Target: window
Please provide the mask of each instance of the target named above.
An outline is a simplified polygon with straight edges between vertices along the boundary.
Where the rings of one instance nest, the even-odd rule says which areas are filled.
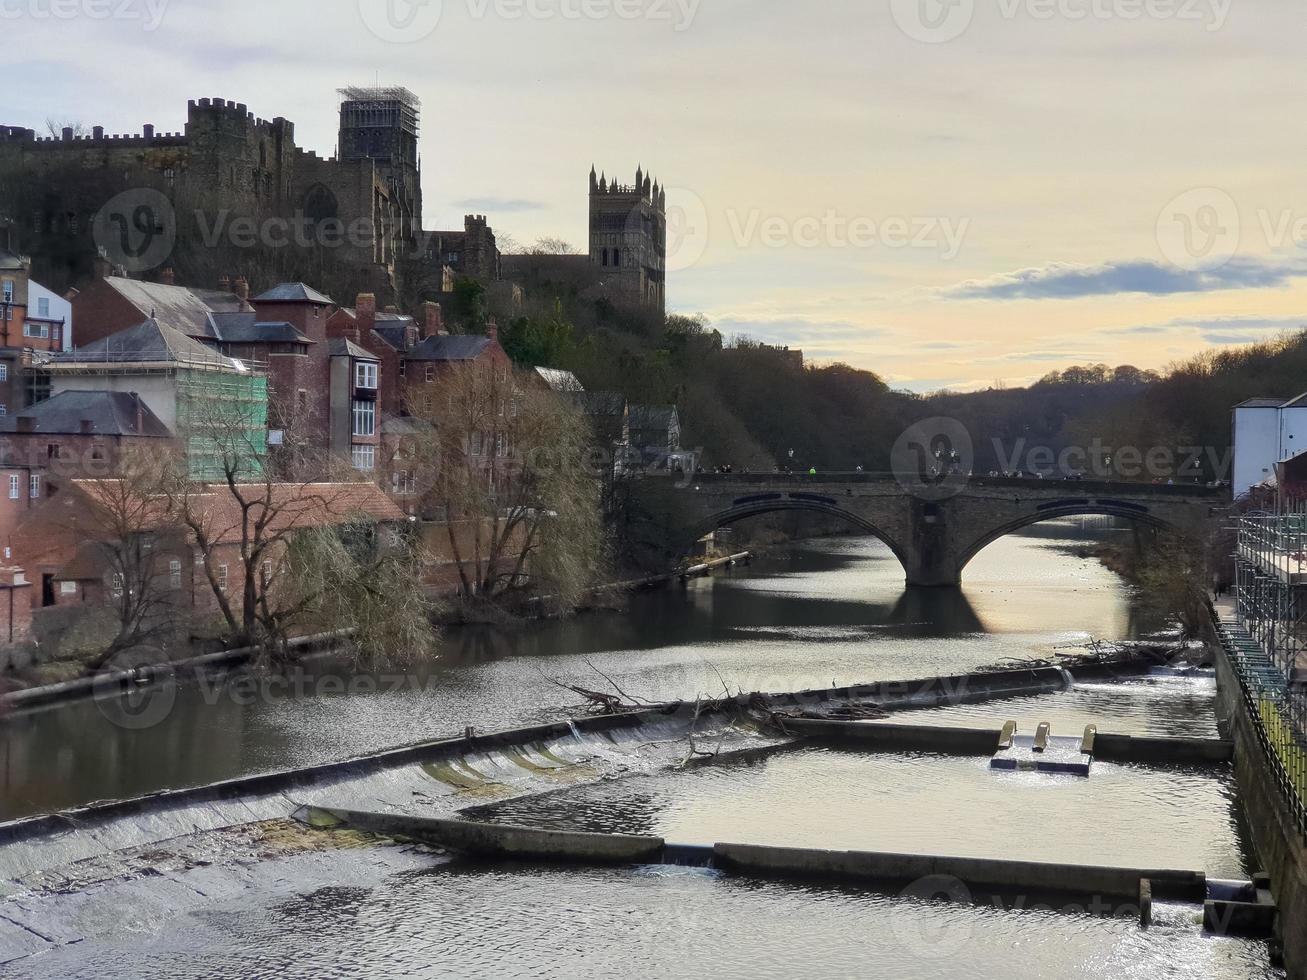
[[[262,563],[262,585],[266,588],[272,580],[273,576],[273,561],[267,560]]]
[[[170,588],[174,590],[179,590],[182,586],[182,564],[180,560],[171,560],[169,563],[169,574]]]
[[[392,473],[391,482],[392,490],[392,494],[396,496],[408,496],[414,494],[415,481],[413,473],[409,471],[397,471]]]
[[[7,415],[7,405],[0,403],[0,417],[3,417]]]
[[[359,361],[356,365],[356,387],[360,389],[373,390],[378,389],[378,364]]]
[[[124,580],[120,573],[115,572],[111,574],[110,583],[110,590],[114,599],[121,599],[124,591]]]
[[[16,475],[9,475],[9,499],[14,500],[21,499],[20,489],[21,490],[20,476]]]
[[[425,379],[426,383],[433,383],[435,374],[434,366],[428,363],[425,368]]]
[[[7,363],[0,363],[0,381],[8,381],[8,371],[9,367]]]
[[[500,433],[495,436],[495,455],[500,458],[508,456],[508,440],[504,434]]]
[[[365,401],[354,401],[353,406],[353,435],[359,437],[367,437],[375,435],[376,407],[375,402]]]
[[[37,312],[38,316],[44,318],[49,316],[49,298],[42,297],[37,299]]]
[[[0,287],[0,296],[5,304],[14,303],[14,281],[5,279]]]
[[[399,374],[400,378],[406,378],[406,361],[401,360],[399,364]]]
[[[60,593],[66,595],[75,595],[77,591],[77,583],[74,581],[60,581]]]
[[[220,591],[226,592],[228,584],[228,565],[224,563],[217,566],[216,575],[218,586]]]
[[[34,474],[30,476],[29,485],[29,494],[32,499],[38,499],[41,495],[41,477]]]
[[[484,449],[484,434],[478,431],[471,434],[470,445],[470,455],[476,457],[482,456]]]
[[[30,338],[48,339],[49,335],[49,325],[43,322],[27,321],[24,324],[24,336]]]
[[[60,447],[56,444],[48,444],[47,449],[47,455],[48,459],[58,459],[60,456]]]
[[[352,449],[352,461],[355,468],[362,471],[372,471],[375,467],[375,446],[354,446]]]

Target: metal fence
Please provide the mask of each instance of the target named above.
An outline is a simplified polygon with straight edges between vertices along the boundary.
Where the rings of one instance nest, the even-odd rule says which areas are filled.
[[[1295,682],[1299,665],[1307,655],[1307,581],[1302,577],[1307,565],[1302,552],[1307,542],[1307,515],[1285,514],[1272,517],[1239,518],[1235,597],[1238,622],[1221,624],[1221,638],[1240,682],[1242,694],[1276,781],[1301,832],[1307,838],[1307,689]]]

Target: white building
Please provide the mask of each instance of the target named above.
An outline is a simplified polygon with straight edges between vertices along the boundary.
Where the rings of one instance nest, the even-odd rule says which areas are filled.
[[[1267,398],[1254,398],[1235,407],[1233,415],[1233,490],[1236,497],[1243,495],[1252,488],[1275,478],[1275,464],[1307,451],[1307,393],[1288,402]]]
[[[25,336],[47,339],[57,330],[63,352],[73,349],[73,316],[71,303],[35,281],[30,281],[28,287],[28,303],[24,327]]]

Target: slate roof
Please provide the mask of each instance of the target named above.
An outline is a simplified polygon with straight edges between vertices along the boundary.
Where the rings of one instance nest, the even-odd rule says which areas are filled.
[[[492,342],[488,337],[476,335],[440,335],[426,338],[408,352],[407,359],[417,361],[461,361],[474,360],[487,350]]]
[[[9,271],[24,271],[25,267],[22,261],[18,256],[3,249],[0,249],[0,270]]]
[[[323,305],[335,305],[334,301],[320,292],[302,283],[283,283],[276,286],[254,298],[258,302],[273,302],[292,303],[296,302],[311,303]]]
[[[572,372],[563,370],[543,367],[536,367],[535,371],[553,391],[575,393],[584,392],[584,388],[577,377]]]
[[[1278,408],[1284,406],[1284,402],[1280,399],[1263,397],[1255,397],[1247,400],[1235,406],[1237,408]]]
[[[233,360],[220,354],[177,329],[161,324],[157,319],[149,319],[142,323],[71,351],[50,357],[49,366],[56,370],[62,366],[75,366],[104,363],[171,363],[215,369],[239,370]]]
[[[1302,407],[1307,404],[1307,394],[1303,394],[1287,402],[1283,403],[1281,407],[1286,408]]]
[[[239,312],[235,313],[212,313],[209,318],[214,339],[226,343],[254,344],[259,343],[291,343],[312,344],[316,343],[285,321],[259,321],[256,312]]]
[[[94,434],[169,438],[173,435],[144,401],[126,392],[98,391],[64,391],[25,410],[0,418],[0,432],[17,433],[19,418],[33,419],[32,431],[45,434],[81,434],[83,421],[90,421]],[[138,403],[140,410],[140,425],[138,429]]]
[[[384,323],[378,322],[373,329],[373,333],[395,350],[400,351],[405,349],[407,337],[407,326],[401,323]]]
[[[226,313],[243,311],[244,305],[236,294],[219,290],[199,289],[108,276],[104,282],[135,307],[143,317],[153,318],[190,336],[214,339],[210,318],[210,313]]]
[[[346,338],[329,338],[328,345],[329,356],[333,357],[342,356],[349,356],[357,359],[377,362],[380,358]]]

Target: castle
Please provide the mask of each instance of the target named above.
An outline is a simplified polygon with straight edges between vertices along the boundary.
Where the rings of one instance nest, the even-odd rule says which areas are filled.
[[[486,215],[466,215],[462,230],[424,232],[422,225],[422,174],[418,151],[421,100],[406,88],[341,88],[337,152],[328,159],[296,145],[294,124],[285,118],[259,119],[245,105],[216,97],[189,101],[185,129],[164,133],[147,124],[140,134],[108,134],[99,126],[84,134],[67,127],[58,136],[40,137],[32,129],[0,126],[0,226],[8,218],[14,225],[11,243],[30,251],[46,279],[64,288],[89,279],[96,246],[90,232],[97,214],[117,191],[147,188],[164,193],[176,212],[179,272],[196,280],[227,273],[326,276],[319,266],[328,259],[353,276],[349,289],[376,292],[386,304],[440,296],[462,275],[488,283],[512,277],[512,265],[502,259]],[[581,270],[596,291],[621,304],[662,311],[665,307],[666,193],[639,168],[633,186],[599,176],[591,169],[588,268]],[[206,241],[202,223],[219,216],[278,219],[309,230],[312,242],[322,242],[324,229],[334,230],[334,241],[312,261],[275,254],[267,248],[257,254]]]

